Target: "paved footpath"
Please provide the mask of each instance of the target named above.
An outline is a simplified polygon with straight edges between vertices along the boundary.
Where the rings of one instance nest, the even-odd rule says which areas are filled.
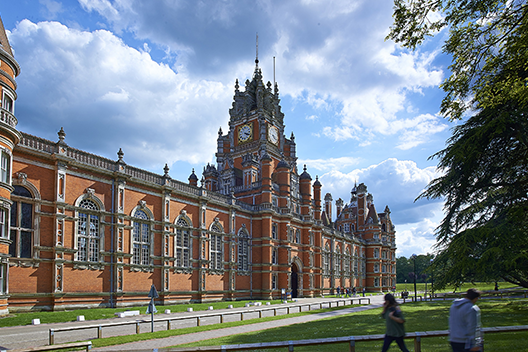
[[[208,339],[296,324],[359,311],[380,307],[383,301],[383,295],[369,296],[372,304],[353,308],[347,308],[332,312],[319,313],[300,317],[286,318],[274,321],[250,324],[242,326],[207,331],[165,338],[142,341],[91,350],[96,351],[151,351],[156,349]],[[137,316],[132,318],[115,318],[93,321],[75,322],[7,327],[0,328],[0,350],[7,349],[16,349],[47,345],[49,336],[49,329],[74,326],[95,325],[111,322],[126,321],[136,321]],[[55,343],[57,344],[74,341],[96,340],[97,329],[90,329],[59,333],[55,334]],[[103,337],[135,334],[135,324],[113,328],[104,328]],[[339,300],[334,298],[300,298],[297,303],[302,304],[310,303],[314,305],[324,302]],[[206,313],[208,311],[187,312],[171,313],[170,316],[190,317]],[[159,323],[154,324],[154,331],[166,330],[166,323]],[[216,312],[225,311],[231,313],[238,311],[247,311],[248,308],[214,310]],[[142,323],[140,332],[150,332],[150,324]],[[181,323],[190,326],[196,326],[195,320],[190,319]],[[173,328],[187,327],[174,322]],[[142,315],[139,319],[150,321],[149,317]],[[157,318],[168,317],[169,315],[157,314]],[[251,306],[255,309],[266,308],[266,306]],[[203,324],[214,323],[214,318],[211,322],[204,320]],[[228,321],[240,320],[235,318],[225,319]],[[292,313],[298,312],[295,309]]]
[[[92,351],[133,351],[137,352],[144,351],[153,351],[157,349],[204,340],[245,333],[263,330],[300,323],[303,323],[352,313],[381,307],[383,302],[383,294],[376,296],[370,296],[371,304],[359,307],[349,308],[328,312],[313,314],[310,315],[283,319],[234,327],[194,333],[190,334],[130,343],[119,345],[110,346],[102,348],[92,349]],[[311,301],[315,304],[320,301],[328,301],[331,299],[325,298],[323,299],[299,299],[299,303]]]

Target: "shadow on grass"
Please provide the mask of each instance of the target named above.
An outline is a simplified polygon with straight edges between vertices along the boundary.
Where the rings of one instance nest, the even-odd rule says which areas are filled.
[[[337,337],[381,334],[385,333],[385,323],[380,314],[381,308],[310,322],[245,334],[231,336],[190,344],[184,346],[196,346],[237,344]],[[450,301],[410,303],[401,306],[406,318],[406,332],[444,330],[448,330],[448,320]],[[517,300],[513,299],[490,299],[478,301],[482,314],[482,322],[484,327],[519,325],[528,325],[528,300],[524,299]],[[490,334],[486,335],[486,344],[491,347],[487,350],[500,351],[528,351],[526,344],[528,332],[510,333]],[[422,351],[450,351],[446,337],[442,338],[430,338],[424,339]],[[364,351],[381,350],[382,342],[357,343],[357,351]],[[335,344],[337,345],[317,346],[316,351],[348,351],[348,344]],[[296,351],[314,351],[314,346],[303,348],[295,348]],[[406,340],[407,345],[412,351],[413,340]],[[273,352],[280,349],[268,349]],[[506,336],[516,336],[513,339]]]

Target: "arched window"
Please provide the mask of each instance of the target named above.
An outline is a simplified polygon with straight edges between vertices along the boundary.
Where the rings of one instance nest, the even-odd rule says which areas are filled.
[[[323,253],[323,274],[324,274],[328,275],[330,272],[330,248],[328,243],[326,243]]]
[[[335,266],[334,269],[337,275],[338,274],[339,276],[341,269],[341,250],[340,246],[336,246],[336,250],[334,254],[334,262]]]
[[[178,267],[190,267],[190,243],[191,225],[185,218],[181,217],[176,221],[176,225],[175,252],[176,261],[175,265]]]
[[[238,236],[238,270],[245,271],[249,271],[249,235],[246,229],[240,229]]]
[[[211,260],[210,268],[216,269],[218,270],[223,269],[223,255],[222,230],[219,225],[214,224],[211,226],[210,247],[210,262]]]
[[[11,207],[10,221],[10,238],[12,242],[9,248],[9,252],[12,257],[27,258],[32,258],[33,240],[33,214],[34,208],[32,203],[33,197],[29,190],[21,186],[14,186],[14,190],[12,193],[12,197],[13,203]],[[2,235],[6,232],[7,225],[6,212],[5,210],[0,208],[0,216]]]
[[[348,248],[346,249],[345,258],[345,273],[346,275],[350,275],[351,269],[350,271],[351,265],[351,261],[350,248]]]
[[[99,259],[100,237],[99,228],[100,225],[99,220],[99,216],[92,213],[99,211],[99,209],[95,202],[89,199],[85,199],[80,202],[79,207],[87,211],[79,210],[78,217],[77,243],[78,247],[77,258],[80,261],[84,261],[97,262]]]
[[[133,220],[133,236],[132,240],[133,252],[133,264],[144,265],[150,265],[150,230],[149,217],[145,211],[141,210],[136,210]]]

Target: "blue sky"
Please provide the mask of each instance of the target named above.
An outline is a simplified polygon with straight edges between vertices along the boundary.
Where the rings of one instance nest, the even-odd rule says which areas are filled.
[[[21,131],[55,141],[62,126],[69,146],[117,160],[117,151],[122,148],[126,163],[161,174],[166,162],[174,179],[186,181],[193,167],[200,173],[205,163],[214,163],[218,128],[227,131],[235,81],[250,79],[254,69],[256,33],[259,37],[259,58],[265,81],[273,81],[273,56],[276,60],[275,76],[280,90],[282,110],[285,114],[286,136],[295,133],[299,168],[305,163],[313,179],[317,174],[325,192],[349,202],[354,181],[366,183],[379,213],[388,205],[397,231],[398,256],[431,252],[434,244],[434,230],[442,217],[442,201],[414,201],[420,192],[438,173],[435,160],[428,160],[429,156],[442,149],[453,125],[438,114],[443,92],[437,87],[447,76],[450,59],[441,53],[442,32],[415,52],[410,52],[385,39],[392,21],[392,2],[361,0],[342,1],[322,0],[205,0],[201,1],[167,0],[19,0],[1,3],[0,13],[16,58],[22,69],[19,76],[15,111]]]

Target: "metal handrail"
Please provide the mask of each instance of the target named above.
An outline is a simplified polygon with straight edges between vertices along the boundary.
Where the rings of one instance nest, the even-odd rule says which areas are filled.
[[[167,322],[167,330],[171,330],[171,322],[181,320],[195,319],[198,327],[201,323],[201,319],[216,316],[220,317],[220,323],[224,323],[224,316],[229,315],[235,315],[240,314],[242,321],[245,313],[259,313],[259,318],[262,318],[262,312],[274,310],[274,316],[278,315],[276,310],[287,309],[287,314],[290,314],[290,310],[297,307],[301,312],[303,307],[308,306],[310,311],[312,306],[319,305],[321,310],[326,304],[330,309],[335,302],[337,308],[342,302],[344,306],[348,305],[345,303],[349,300],[349,305],[353,305],[355,299],[360,304],[370,304],[370,298],[350,298],[343,299],[319,302],[314,302],[289,305],[279,305],[272,307],[265,307],[258,309],[249,309],[233,311],[226,311],[210,313],[206,313],[195,315],[182,316],[163,318],[154,320],[155,323],[163,322]],[[103,338],[103,328],[130,325],[136,325],[136,333],[140,334],[140,324],[145,323],[151,323],[151,319],[144,319],[140,320],[132,321],[110,323],[93,324],[87,325],[66,327],[60,328],[49,328],[49,345],[53,345],[55,340],[55,334],[59,332],[90,329],[97,329],[97,338]]]

